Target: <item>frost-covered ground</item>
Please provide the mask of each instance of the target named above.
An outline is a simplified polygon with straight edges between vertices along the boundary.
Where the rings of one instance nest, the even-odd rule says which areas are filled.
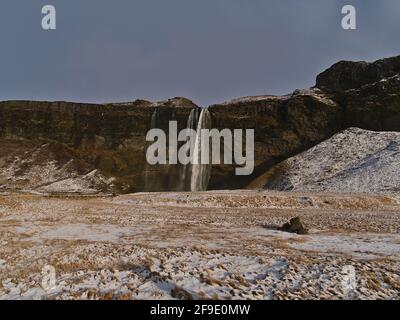
[[[400,198],[395,196],[340,194],[292,193],[246,191],[224,191],[226,192],[137,194],[114,197],[76,197],[5,194],[0,196],[0,299],[249,299],[363,298],[370,299],[400,299]],[[309,235],[301,236],[277,231],[276,227],[298,215],[310,231]]]
[[[273,190],[314,191],[346,192],[387,193],[400,191],[400,132],[376,132],[364,130],[357,128],[351,128],[342,132],[306,151],[284,161],[255,181],[258,186]]]

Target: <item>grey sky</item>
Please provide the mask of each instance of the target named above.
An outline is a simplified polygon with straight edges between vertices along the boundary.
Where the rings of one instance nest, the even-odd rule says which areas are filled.
[[[400,0],[392,0],[151,0],[1,0],[0,5],[0,99],[66,100],[88,102],[126,101],[138,98],[157,100],[177,96],[186,96],[202,106],[245,95],[269,94],[282,94],[314,84],[315,75],[340,59],[371,60],[400,54]],[[354,4],[358,11],[358,31],[341,30],[341,7],[345,4]],[[46,32],[41,29],[41,7],[46,4],[53,4],[57,10],[57,31]]]

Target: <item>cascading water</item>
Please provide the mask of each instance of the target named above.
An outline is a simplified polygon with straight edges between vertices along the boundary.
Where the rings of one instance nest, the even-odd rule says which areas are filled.
[[[196,130],[196,137],[191,136],[185,141],[191,145],[186,156],[190,157],[190,163],[182,166],[171,165],[166,168],[162,165],[149,165],[146,160],[144,188],[145,191],[172,190],[181,191],[185,190],[196,191],[206,191],[210,177],[211,165],[208,160],[207,163],[202,163],[202,155],[206,145],[209,144],[209,139],[203,141],[202,134],[202,130],[207,129],[211,129],[211,117],[208,109],[203,109],[200,113],[200,109],[196,108],[191,110],[187,122],[187,129]],[[165,124],[162,120],[160,111],[155,110],[151,116],[150,129],[163,128]],[[176,115],[173,113],[168,116],[170,121],[176,121]],[[166,114],[164,112],[162,115],[164,120]]]
[[[191,180],[192,165],[190,163],[183,166],[182,169],[179,181],[179,190],[190,190]],[[199,114],[199,110],[196,108],[191,110],[187,123],[187,129],[195,130],[197,129]],[[194,155],[190,155],[190,148],[187,152],[187,156],[193,156]],[[186,141],[187,144],[190,140],[189,136]]]
[[[153,179],[150,173],[151,167],[146,160],[145,177],[145,183],[144,181],[145,187],[145,191],[152,191],[153,187]],[[157,109],[156,109],[151,116],[150,129],[154,129],[158,127],[159,121],[159,113]]]
[[[210,140],[203,141],[202,132],[203,129],[211,129],[211,117],[210,113],[207,108],[206,108],[201,111],[197,127],[195,144],[194,148],[190,187],[191,191],[203,191],[207,190],[208,183],[210,178],[211,168],[210,159],[203,159],[207,161],[207,164],[202,161],[202,155],[206,146],[209,147]]]
[[[150,129],[158,128],[157,127],[157,125],[159,121],[159,114],[158,110],[155,110],[152,115],[151,120],[151,124]]]

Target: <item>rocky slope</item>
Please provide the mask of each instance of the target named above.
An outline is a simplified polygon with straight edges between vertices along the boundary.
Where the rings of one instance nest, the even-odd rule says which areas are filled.
[[[371,63],[361,62],[339,62],[319,75],[315,87],[305,90],[298,90],[286,96],[269,96],[247,97],[209,107],[214,128],[255,129],[255,159],[256,167],[253,175],[246,177],[235,176],[235,165],[213,165],[209,189],[242,188],[280,162],[310,148],[346,128],[357,127],[370,130],[391,131],[400,131],[400,78],[399,74],[400,56]],[[131,103],[109,104],[82,104],[62,102],[8,101],[0,103],[0,146],[6,145],[11,140],[15,142],[1,161],[1,170],[8,171],[9,155],[22,152],[24,143],[37,147],[49,142],[71,152],[70,159],[85,164],[85,170],[78,171],[77,176],[83,177],[94,170],[107,180],[113,179],[112,187],[106,188],[111,192],[126,193],[146,190],[151,191],[180,190],[179,177],[182,168],[178,166],[163,166],[151,167],[146,165],[145,156],[146,143],[145,136],[151,125],[152,117],[157,110],[158,127],[166,129],[169,120],[177,120],[179,129],[185,129],[191,110],[198,107],[192,102],[184,98],[176,98],[156,103],[140,100]],[[15,189],[15,184],[9,182],[15,178],[5,175],[3,179],[11,179],[2,184],[3,189]],[[46,167],[51,161],[44,152],[41,162]],[[37,188],[38,184],[31,184],[29,178],[23,188]],[[46,184],[58,181],[58,177],[50,181],[44,179]]]
[[[78,158],[73,150],[60,143],[54,142],[46,142],[42,141],[3,139],[1,144],[2,146],[0,153],[0,180],[1,190],[18,190],[30,192],[59,193],[65,193],[94,194],[114,192],[115,188],[114,182],[115,178],[108,178],[88,163]]]
[[[257,183],[267,189],[286,191],[311,191],[385,193],[400,192],[400,178],[399,174],[400,168],[400,132],[375,132],[354,128],[350,128],[306,151],[282,162],[270,170],[253,184],[254,187]]]
[[[169,179],[176,169],[169,166],[154,168],[146,168],[145,153],[146,146],[145,135],[150,128],[153,115],[156,111],[159,115],[158,127],[168,131],[168,120],[176,120],[180,129],[186,128],[186,122],[190,112],[196,105],[184,98],[176,98],[166,101],[152,103],[141,100],[130,103],[123,103],[102,105],[96,104],[81,104],[64,102],[0,101],[0,183],[2,189],[44,190],[51,192],[55,190],[92,192],[115,192],[122,193],[146,190],[146,182],[153,180],[152,185],[156,190],[169,189],[173,190],[177,187]]]

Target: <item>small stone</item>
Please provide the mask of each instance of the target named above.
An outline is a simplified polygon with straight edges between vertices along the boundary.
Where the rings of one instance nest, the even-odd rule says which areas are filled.
[[[291,233],[295,233],[301,235],[309,234],[308,233],[308,229],[304,228],[304,227],[299,217],[295,217],[290,220],[290,222],[284,224],[280,229],[282,231]]]

